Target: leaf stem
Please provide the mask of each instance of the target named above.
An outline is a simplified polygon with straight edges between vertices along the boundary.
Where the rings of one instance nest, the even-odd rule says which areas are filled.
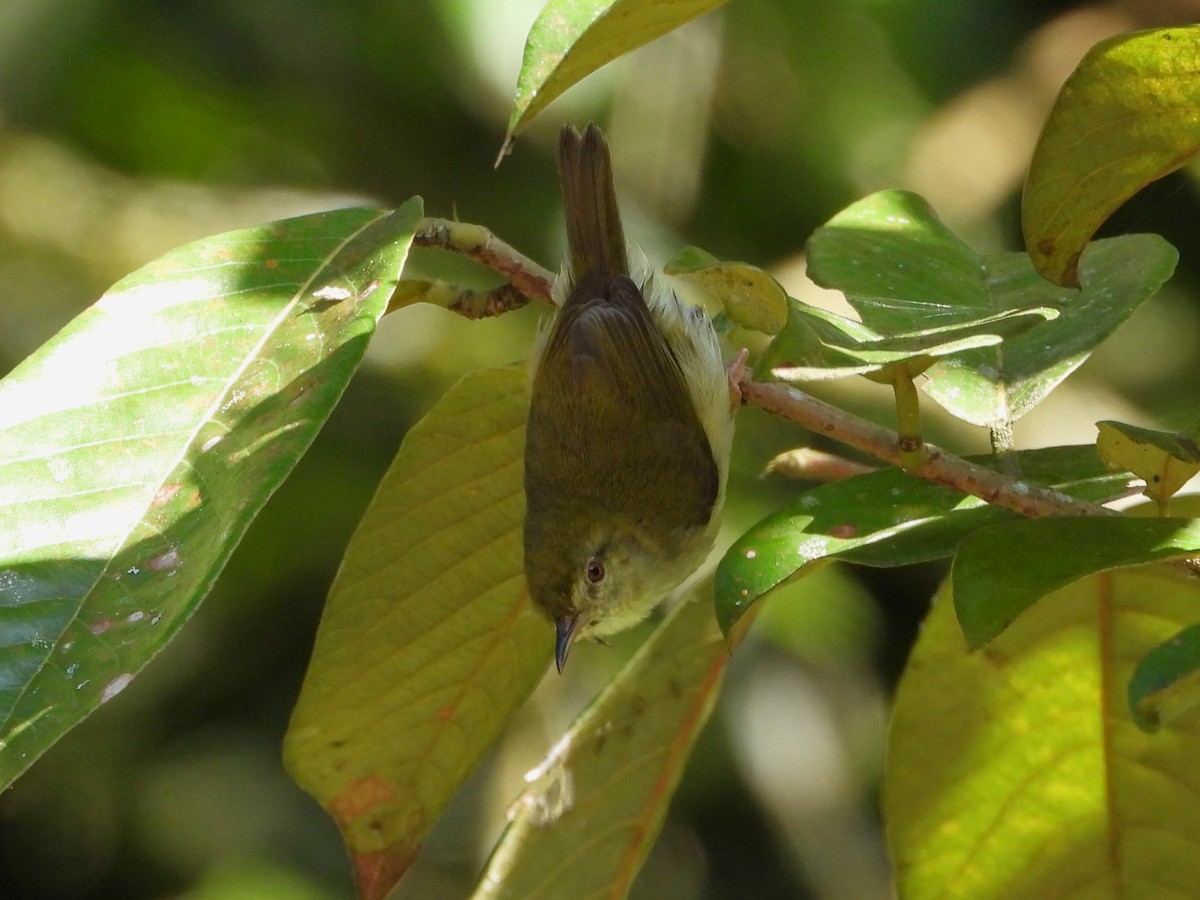
[[[1059,515],[1121,515],[1102,506],[1073,498],[1058,491],[989,469],[948,453],[934,445],[926,443],[923,447],[925,459],[909,472],[914,476],[950,487],[1028,517]],[[901,453],[897,434],[819,400],[789,385],[744,380],[740,386],[745,401],[892,464],[901,464]]]
[[[898,457],[901,468],[910,473],[915,473],[926,460],[927,454],[923,440],[918,393],[912,378],[903,365],[892,365],[891,381],[896,402],[898,432],[897,437]]]

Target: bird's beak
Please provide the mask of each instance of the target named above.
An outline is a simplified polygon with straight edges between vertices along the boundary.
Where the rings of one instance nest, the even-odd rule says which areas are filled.
[[[556,619],[555,659],[557,670],[561,675],[564,668],[571,646],[573,638],[579,619],[579,614],[572,616],[565,615]]]

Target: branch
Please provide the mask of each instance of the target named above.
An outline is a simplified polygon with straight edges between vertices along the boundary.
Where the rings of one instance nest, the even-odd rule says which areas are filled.
[[[914,476],[944,485],[1029,517],[1060,515],[1121,515],[1102,506],[1073,498],[1058,491],[1003,474],[968,461],[926,443],[927,459],[908,472]],[[900,464],[901,458],[897,434],[832,406],[788,385],[747,380],[740,384],[742,396],[746,402],[831,437],[849,446],[896,465]]]
[[[420,223],[413,241],[418,246],[442,248],[463,254],[506,278],[513,288],[526,298],[549,302],[555,275],[520,253],[482,226],[433,218],[425,218]]]

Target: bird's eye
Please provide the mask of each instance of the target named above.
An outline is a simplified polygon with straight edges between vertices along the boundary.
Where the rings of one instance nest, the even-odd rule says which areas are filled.
[[[598,557],[594,557],[589,560],[586,571],[587,578],[592,584],[597,584],[604,580],[606,576],[606,571],[603,563]]]

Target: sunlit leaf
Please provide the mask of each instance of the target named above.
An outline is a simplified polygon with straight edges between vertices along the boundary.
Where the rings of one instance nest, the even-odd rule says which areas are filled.
[[[352,858],[361,895],[370,900],[384,896],[411,865],[436,818],[543,674],[551,657],[553,630],[527,601],[520,536],[524,513],[523,453],[528,397],[523,367],[476,372],[453,386],[409,433],[354,536],[330,593],[306,677],[285,741],[285,762],[291,775],[329,811],[339,826]]]
[[[893,366],[903,365],[909,378],[919,375],[940,358],[999,343],[1008,335],[1017,334],[1058,313],[1048,308],[1016,310],[981,316],[969,322],[932,326],[924,331],[886,336],[875,333],[863,324],[837,314],[790,299],[785,327],[760,358],[758,366],[781,380],[800,382],[841,378],[856,374],[870,377]],[[890,376],[878,379],[890,383]]]
[[[1016,514],[892,468],[821,485],[757,523],[732,545],[719,563],[715,578],[715,597],[718,621],[726,635],[761,597],[797,574],[806,574],[814,563],[831,558],[865,565],[891,567],[950,557],[963,537],[984,526],[1014,519]],[[1108,472],[1090,445],[1025,451],[1016,455],[1025,479],[1057,487],[1071,495],[1098,503],[1121,494],[1128,479]],[[975,460],[986,465],[989,457]]]
[[[821,286],[841,290],[870,330],[882,334],[910,333],[969,320],[981,310],[988,311],[988,295],[982,258],[944,225],[925,199],[909,191],[887,190],[871,194],[845,208],[812,234],[807,243],[808,275]],[[886,297],[892,304],[878,302]]]
[[[989,309],[998,310],[1043,306],[1059,310],[1061,315],[1007,338],[1001,345],[971,350],[940,361],[926,371],[925,392],[946,409],[963,420],[983,426],[1014,422],[1038,404],[1142,303],[1154,294],[1173,273],[1179,253],[1158,235],[1131,235],[1094,242],[1085,252],[1080,268],[1083,289],[1077,291],[1055,286],[1036,274],[1026,253],[1003,253],[986,256]]]
[[[1175,494],[1189,480],[1200,471],[1200,449],[1191,435],[1168,433],[1112,421],[1097,422],[1099,433],[1097,448],[1102,459],[1113,469],[1129,471],[1146,483],[1145,494],[1153,500],[1163,501]]]
[[[1193,707],[1154,735],[1143,733],[1131,719],[1125,688],[1138,661],[1159,644],[1200,620],[1198,584],[1163,567],[1124,570],[1087,577],[1046,597],[983,651],[970,652],[959,632],[948,592],[942,590],[923,626],[897,691],[889,734],[883,805],[898,895],[911,900],[956,897],[990,900],[1043,897],[1188,897],[1194,893],[1200,864],[1200,823],[1194,798],[1200,793],[1200,711]]]
[[[534,23],[528,36],[505,140],[505,153],[517,134],[551,102],[567,89],[609,62],[665,34],[692,19],[723,4],[727,0],[549,0]]]
[[[665,273],[701,289],[720,301],[726,314],[736,324],[744,328],[766,334],[776,335],[784,326],[787,317],[788,297],[778,282],[763,270],[745,263],[723,262],[697,248],[688,247],[663,268]]]
[[[861,374],[891,383],[895,366],[903,366],[905,378],[915,377],[940,358],[995,345],[1060,314],[1046,303],[999,303],[992,297],[983,260],[939,220],[926,201],[912,192],[894,190],[875,193],[843,210],[813,234],[808,243],[808,273],[820,285],[842,291],[862,321],[856,321],[791,300],[786,326],[766,352],[759,366],[786,380],[807,381]]]
[[[421,207],[417,199],[391,214],[364,208],[303,217],[209,238],[178,249],[125,278],[0,383],[0,785],[6,785],[66,731],[122,690],[177,631],[208,590],[256,514],[311,442],[356,369],[404,260]]]
[[[1038,272],[1055,283],[1072,287],[1080,284],[1077,269],[1080,255],[1092,235],[1117,207],[1150,182],[1186,164],[1200,146],[1200,25],[1119,34],[1091,48],[1062,88],[1037,142],[1022,200],[1022,224],[1027,249]]]
[[[967,642],[973,648],[983,647],[1011,624],[1018,616],[1049,593],[1089,574],[1121,567],[1187,557],[1200,549],[1200,519],[1137,518],[1126,516],[1101,516],[1093,517],[1054,517],[1019,521],[978,530],[960,544],[952,569],[957,617]]]
[[[694,598],[676,608],[556,746],[539,769],[528,791],[516,802],[509,827],[492,856],[474,898],[478,900],[625,896],[653,843],[698,734],[713,708],[728,655],[708,603]]]

